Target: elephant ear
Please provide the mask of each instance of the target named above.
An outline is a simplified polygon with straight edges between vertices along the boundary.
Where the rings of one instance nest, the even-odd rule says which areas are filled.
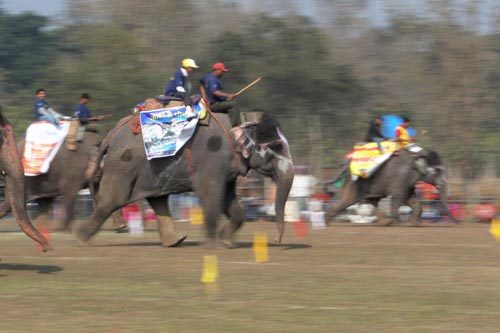
[[[415,166],[418,172],[424,175],[426,174],[428,166],[429,166],[425,157],[418,157],[415,161]]]
[[[279,124],[276,118],[270,114],[266,112],[262,112],[259,118],[258,122],[256,122],[256,126],[254,134],[255,134],[255,139],[256,143],[260,144],[265,143],[269,143],[280,139],[277,129],[279,128]]]
[[[429,165],[432,166],[437,167],[437,166],[441,167],[442,166],[441,159],[438,153],[434,151],[430,151],[426,156],[426,160]]]
[[[10,124],[6,118],[4,117],[3,112],[2,106],[0,104],[0,124],[1,126],[5,126]]]
[[[9,126],[10,128],[10,124],[9,122],[4,116],[2,111],[2,107],[0,104],[0,126],[3,130],[5,128],[3,127]],[[4,138],[4,132],[2,131],[0,131],[0,146],[3,146]]]

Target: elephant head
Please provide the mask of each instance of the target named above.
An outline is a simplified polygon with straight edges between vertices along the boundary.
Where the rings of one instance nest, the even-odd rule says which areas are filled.
[[[9,122],[3,116],[0,109],[0,169],[5,179],[6,196],[10,202],[13,214],[18,224],[25,234],[41,245],[44,252],[50,250],[51,248],[48,242],[43,236],[32,224],[26,212],[26,200],[24,170],[22,164],[20,155],[17,149],[12,128]]]
[[[258,111],[245,113],[246,120],[250,123],[244,127],[245,134],[252,142],[253,146],[248,157],[241,157],[245,166],[245,171],[251,169],[265,176],[269,177],[275,182],[276,186],[275,208],[278,233],[275,239],[276,242],[281,242],[284,232],[284,216],[285,206],[292,184],[294,176],[294,172],[293,163],[288,142],[282,132],[278,122],[273,116],[268,113]]]
[[[424,155],[417,157],[415,161],[415,167],[419,174],[419,179],[425,182],[435,186],[439,191],[442,208],[448,217],[452,219],[456,223],[458,222],[448,208],[447,197],[447,184],[445,178],[445,169],[441,162],[439,155],[435,151],[431,151]]]

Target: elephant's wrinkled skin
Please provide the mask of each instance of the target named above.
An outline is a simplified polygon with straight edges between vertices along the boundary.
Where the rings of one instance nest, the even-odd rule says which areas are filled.
[[[363,200],[373,204],[376,208],[379,224],[389,225],[396,221],[399,221],[398,208],[403,205],[408,205],[413,210],[409,221],[416,226],[420,223],[421,207],[420,202],[415,193],[415,183],[420,180],[436,186],[439,190],[443,210],[454,222],[458,222],[447,207],[446,190],[446,183],[444,177],[443,167],[437,153],[433,152],[417,157],[405,150],[401,150],[397,156],[393,156],[378,170],[369,179],[360,179],[353,181],[349,172],[346,170],[346,180],[340,194],[340,201],[328,211],[326,217],[328,221],[350,206]],[[378,200],[391,195],[391,215],[388,220],[381,214],[378,208]]]
[[[20,155],[17,149],[12,128],[9,122],[3,116],[0,109],[0,169],[5,180],[5,185],[6,201],[10,203],[16,221],[23,231],[31,238],[42,246],[42,250],[45,252],[51,249],[50,245],[43,235],[33,226],[26,212],[26,202],[25,185],[24,170],[22,164]]]
[[[64,215],[62,223],[62,228],[68,230],[73,217],[74,206],[78,195],[78,191],[87,187],[88,182],[85,178],[85,171],[88,165],[91,153],[100,144],[101,140],[100,134],[93,132],[85,132],[84,140],[77,143],[77,151],[71,151],[67,149],[63,144],[51,164],[48,172],[42,175],[26,177],[27,200],[30,201],[34,200],[38,203],[40,212],[36,219],[36,223],[46,221],[49,217],[50,209],[56,197],[62,196],[62,200]],[[9,202],[6,201],[0,204],[0,217],[8,213],[11,208]],[[24,149],[24,140],[18,146],[21,153]]]
[[[233,235],[242,226],[244,215],[236,196],[236,179],[238,175],[244,175],[251,169],[271,178],[276,182],[277,186],[275,206],[278,231],[276,241],[281,242],[284,230],[284,208],[293,179],[293,166],[287,141],[283,135],[276,120],[267,113],[254,112],[247,114],[247,120],[258,124],[247,129],[250,135],[257,143],[255,151],[246,159],[231,149],[235,144],[228,117],[224,114],[216,114],[216,118],[212,118],[209,126],[198,126],[193,137],[187,145],[173,157],[146,160],[142,135],[132,134],[125,118],[108,135],[101,146],[101,155],[106,154],[102,175],[96,197],[96,207],[90,219],[75,228],[75,233],[79,241],[85,243],[97,232],[104,221],[114,211],[133,201],[146,198],[157,214],[160,237],[164,246],[177,246],[187,237],[176,233],[167,203],[168,195],[195,190],[201,202],[208,238],[213,244],[217,235],[217,219],[223,213],[230,218],[230,222],[221,233],[227,246],[234,246]]]

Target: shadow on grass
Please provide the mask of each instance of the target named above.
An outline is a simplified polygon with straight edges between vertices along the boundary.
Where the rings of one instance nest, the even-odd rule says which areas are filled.
[[[302,249],[309,248],[313,247],[309,244],[303,244],[283,243],[268,243],[268,247],[284,248],[283,249],[283,250]],[[237,248],[252,248],[253,246],[253,242],[238,242],[237,244]]]
[[[91,247],[162,247],[161,242],[137,242],[133,243],[107,244],[91,245]],[[268,246],[271,247],[283,248],[284,250],[299,249],[309,248],[313,246],[306,244],[284,244],[268,243]],[[185,241],[179,246],[173,248],[182,248],[195,247],[206,246],[206,242],[194,241]],[[237,242],[237,248],[253,248],[253,242]]]
[[[336,222],[328,224],[328,227],[346,227],[353,228],[351,227],[368,228],[379,228],[384,229],[384,228],[388,229],[395,228],[447,228],[458,227],[462,225],[462,223],[444,222],[435,223],[431,222],[423,222],[418,225],[413,225],[407,222],[394,223],[390,225],[382,225],[375,223],[342,223]]]
[[[17,271],[35,271],[40,274],[52,274],[63,270],[63,268],[59,266],[47,265],[42,265],[20,264],[16,264],[0,263],[0,271],[6,270]],[[7,275],[5,275],[0,275],[0,277],[3,277]]]

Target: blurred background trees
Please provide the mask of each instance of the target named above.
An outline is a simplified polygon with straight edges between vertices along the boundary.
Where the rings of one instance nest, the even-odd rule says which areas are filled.
[[[369,119],[380,112],[409,116],[419,132],[418,140],[427,148],[438,150],[453,170],[466,177],[475,177],[490,169],[498,175],[500,169],[499,136],[500,116],[497,110],[500,106],[500,8],[495,2],[476,0],[449,1],[321,0],[276,0],[270,1],[220,0],[207,2],[194,0],[67,0],[64,18],[56,20],[31,13],[12,15],[0,10],[0,75],[2,104],[20,137],[32,119],[31,112],[35,88],[44,87],[48,92],[48,100],[55,109],[70,115],[83,91],[92,95],[90,107],[94,114],[114,114],[103,123],[107,129],[130,112],[136,103],[163,92],[168,79],[184,57],[194,58],[201,67],[194,75],[196,79],[209,72],[212,64],[222,60],[231,71],[222,79],[226,90],[235,91],[259,76],[264,77],[261,82],[237,98],[242,110],[266,109],[277,115],[290,141],[295,163],[308,165],[317,172],[324,167],[338,166],[345,151],[364,137]]]

